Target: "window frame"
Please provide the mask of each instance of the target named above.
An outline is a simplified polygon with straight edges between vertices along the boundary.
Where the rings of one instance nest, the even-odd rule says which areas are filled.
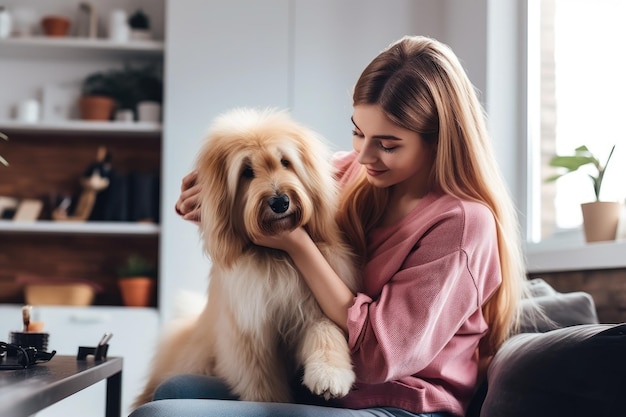
[[[524,12],[520,14],[519,30],[520,38],[519,59],[523,80],[519,85],[519,93],[524,105],[520,106],[520,117],[525,128],[525,134],[520,135],[520,140],[525,140],[526,152],[522,154],[526,180],[525,187],[517,188],[526,195],[517,195],[517,201],[525,203],[519,206],[527,273],[533,273],[626,268],[626,241],[622,240],[603,242],[586,243],[582,237],[582,230],[539,241],[532,241],[539,236],[538,221],[534,216],[540,209],[540,202],[534,198],[533,185],[541,183],[539,178],[541,160],[538,110],[532,104],[539,102],[538,91],[532,91],[532,84],[529,80],[529,65],[538,65],[534,57],[529,54],[529,49],[534,45],[538,49],[538,36],[534,36],[530,28],[533,19],[538,23],[539,0],[521,0],[520,5]]]

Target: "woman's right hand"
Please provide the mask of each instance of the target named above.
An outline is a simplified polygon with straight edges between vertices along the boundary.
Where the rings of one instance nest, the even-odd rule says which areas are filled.
[[[191,221],[197,224],[200,222],[200,186],[196,183],[197,179],[197,171],[194,170],[185,176],[182,181],[181,188],[181,193],[178,200],[175,205],[176,213],[180,215],[185,220]]]

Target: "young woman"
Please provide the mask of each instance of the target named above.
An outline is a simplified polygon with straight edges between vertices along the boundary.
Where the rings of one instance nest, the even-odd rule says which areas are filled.
[[[131,416],[190,416],[464,416],[485,365],[518,323],[518,303],[522,297],[524,276],[515,212],[494,159],[482,109],[473,88],[458,59],[448,47],[427,37],[405,37],[384,50],[366,67],[355,86],[353,98],[353,152],[336,156],[338,176],[343,192],[338,218],[349,242],[353,242],[362,264],[363,293],[353,294],[329,266],[304,229],[265,238],[254,243],[284,250],[291,256],[327,316],[345,330],[358,380],[350,394],[324,407],[300,404],[276,404],[213,400],[161,400],[144,405]],[[213,377],[182,376],[164,383],[155,398],[232,398],[225,386]],[[198,221],[197,187],[193,173],[185,178],[176,210],[187,220]]]

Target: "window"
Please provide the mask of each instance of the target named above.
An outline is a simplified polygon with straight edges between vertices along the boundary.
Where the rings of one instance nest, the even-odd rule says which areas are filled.
[[[600,199],[608,201],[623,201],[626,197],[626,101],[626,27],[623,23],[626,13],[626,0],[529,0],[529,60],[528,78],[529,94],[528,107],[534,164],[530,199],[531,205],[529,240],[538,241],[575,231],[581,236],[580,227],[582,220],[580,204],[594,199],[593,188],[585,170],[594,167],[585,167],[578,172],[569,174],[552,183],[545,183],[544,179],[558,171],[548,166],[548,162],[554,154],[572,154],[577,146],[586,145],[603,164],[612,146],[616,147],[605,176]]]

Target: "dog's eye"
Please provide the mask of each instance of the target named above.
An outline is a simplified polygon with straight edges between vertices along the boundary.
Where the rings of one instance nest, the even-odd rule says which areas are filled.
[[[252,168],[248,166],[246,166],[243,170],[241,175],[245,178],[254,178],[254,172]]]
[[[285,159],[281,159],[281,163],[283,167],[288,168],[290,166],[290,162],[289,161]]]

